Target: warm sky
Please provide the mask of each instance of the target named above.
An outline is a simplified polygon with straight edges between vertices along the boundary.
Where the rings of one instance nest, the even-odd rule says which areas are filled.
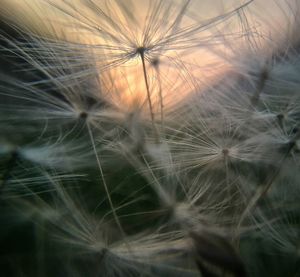
[[[11,20],[22,26],[27,26],[34,31],[52,36],[54,28],[58,37],[63,35],[72,40],[95,44],[102,43],[101,39],[89,31],[85,33],[79,32],[77,28],[72,27],[70,18],[66,19],[65,15],[56,9],[50,6],[47,2],[63,4],[63,0],[1,0],[1,5],[0,12]],[[185,70],[181,69],[177,65],[176,71],[172,70],[172,66],[161,67],[161,74],[165,76],[163,86],[163,91],[169,91],[176,86],[178,92],[178,87],[183,86],[182,91],[193,90],[189,87],[193,85],[183,81],[180,82],[178,76],[184,79],[187,72],[192,72],[197,81],[198,85],[205,80],[206,83],[228,67],[231,53],[219,46],[214,48],[208,47],[199,47],[190,53],[184,53],[184,63],[189,67]],[[256,31],[261,35],[266,37],[268,41],[287,41],[284,37],[278,38],[283,34],[287,34],[291,12],[287,12],[286,5],[284,0],[255,0],[244,11],[247,16],[249,27]],[[235,0],[194,0],[190,6],[182,23],[183,27],[215,17],[234,9],[247,1]],[[128,67],[123,67],[110,72],[109,75],[118,76],[119,83],[115,84],[118,90],[123,92],[120,96],[121,103],[128,101],[135,101],[144,95],[144,81],[136,72],[141,72],[141,62],[136,60],[130,63]],[[140,26],[131,22],[130,30],[139,37],[139,30],[143,29],[143,22],[145,22],[147,8],[151,0],[94,0],[105,10],[107,7],[103,3],[113,3],[118,1],[126,4],[126,8],[130,7],[129,12],[133,12],[137,22],[141,22]],[[220,24],[215,28],[199,33],[199,38],[205,36],[226,33],[231,33],[235,34],[236,30],[241,30],[241,25],[238,19],[227,21],[224,25]],[[87,11],[86,15],[100,26],[108,23],[95,13]],[[230,45],[224,47],[233,52],[239,52],[243,45],[239,46],[240,43],[236,37],[233,42],[227,41]],[[110,14],[112,17],[118,15],[118,10],[112,7]],[[82,0],[67,0],[74,3],[77,8]],[[173,58],[176,52],[170,51],[166,53],[169,57]],[[121,24],[124,20],[122,16],[118,19]],[[175,3],[183,3],[182,0],[178,1],[172,0]],[[67,28],[67,34],[63,31]],[[260,43],[266,43],[259,40]],[[269,45],[275,45],[273,42]],[[132,3],[131,7],[128,3]]]

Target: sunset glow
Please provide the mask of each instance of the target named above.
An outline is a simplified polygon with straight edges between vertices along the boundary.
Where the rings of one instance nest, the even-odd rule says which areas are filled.
[[[137,54],[131,57],[132,49],[140,45],[159,47],[145,50],[145,63],[151,98],[155,111],[159,110],[159,92],[163,98],[165,108],[171,107],[191,93],[207,84],[219,74],[229,67],[215,54],[221,46],[223,37],[213,39],[210,52],[206,46],[214,36],[214,31],[223,32],[224,24],[221,19],[214,24],[213,28],[201,28],[196,32],[189,32],[199,24],[192,16],[193,12],[197,7],[185,7],[187,15],[181,18],[177,27],[190,33],[189,37],[180,37],[180,31],[176,40],[168,46],[163,44],[173,38],[168,28],[175,27],[171,25],[164,27],[166,16],[171,19],[178,17],[182,8],[176,1],[170,6],[155,7],[163,10],[158,15],[153,13],[160,11],[152,10],[155,6],[152,1],[141,1],[132,3],[132,10],[124,12],[113,1],[109,2],[105,1],[98,3],[101,11],[110,16],[112,20],[99,16],[94,8],[95,14],[92,8],[81,9],[79,13],[72,8],[76,1],[65,1],[71,5],[61,5],[66,10],[57,10],[55,1],[36,1],[32,2],[13,0],[15,1],[6,1],[7,13],[11,8],[15,9],[13,20],[20,24],[25,23],[29,29],[47,36],[60,38],[63,30],[64,35],[69,41],[79,43],[90,47],[86,56],[86,63],[94,63],[99,70],[100,79],[105,80],[109,79],[113,82],[111,91],[115,91],[109,97],[118,105],[131,107],[144,106],[147,99],[145,92],[145,82],[143,74],[141,57]],[[214,9],[214,13],[203,14],[203,22],[199,26],[209,24],[210,16],[218,16],[218,9]],[[185,47],[195,40],[200,40],[191,48]],[[235,9],[232,0],[227,10]],[[79,21],[68,15],[79,15]],[[104,33],[97,33],[97,28],[103,29]],[[72,45],[79,50],[81,45]],[[43,9],[43,20],[39,15]],[[226,24],[234,24],[226,19]],[[114,37],[121,41],[118,44]],[[46,13],[48,20],[44,19]],[[147,37],[149,42],[144,41]],[[148,39],[145,32],[148,32]],[[170,36],[169,40],[165,36]],[[107,87],[107,82],[103,82]],[[118,38],[121,32],[122,36]],[[174,93],[176,87],[176,96]]]
[[[128,10],[112,1],[98,1],[97,6],[86,6],[77,11],[76,7],[80,5],[77,0],[62,2],[53,0],[45,1],[5,0],[2,13],[16,23],[36,32],[55,38],[67,40],[75,44],[70,47],[81,51],[82,45],[87,45],[79,58],[89,64],[93,63],[107,91],[106,96],[118,106],[126,107],[130,110],[147,105],[147,98],[141,58],[139,54],[134,53],[134,49],[140,47],[155,47],[150,49],[145,48],[145,64],[151,98],[156,113],[158,112],[162,96],[165,109],[170,108],[192,93],[201,90],[217,79],[222,74],[231,69],[231,57],[239,51],[242,55],[248,51],[242,44],[249,39],[240,35],[243,27],[237,18],[231,19],[230,12],[238,5],[237,1],[229,1],[212,4],[208,1],[193,2],[190,6],[183,7],[175,1],[170,5],[155,6],[154,1],[142,1],[128,2]],[[278,32],[273,34],[267,20],[263,26],[260,21],[264,17],[259,13],[269,1],[256,4],[257,10],[251,6],[244,9],[243,14],[250,10],[257,16],[251,18],[252,22],[248,22],[249,31],[256,30],[257,36],[256,40],[260,42],[262,47],[268,44],[268,40],[264,38],[267,33],[271,36],[278,36]],[[178,26],[175,30],[180,30],[174,42],[168,42],[174,38],[168,29],[175,26],[168,24],[164,20],[177,18],[184,9],[185,15],[178,20]],[[230,13],[224,18],[211,23],[210,19],[225,13]],[[284,20],[277,6],[278,17],[277,21],[279,25]],[[202,14],[195,19],[194,14],[197,9],[203,9]],[[199,22],[202,27],[197,31],[190,32]],[[276,5],[273,4],[273,17],[276,16]],[[184,30],[189,36],[180,38]],[[271,55],[273,49],[266,47]],[[176,86],[176,95],[172,92]],[[283,30],[289,26],[281,26]],[[195,44],[189,48],[185,46]]]

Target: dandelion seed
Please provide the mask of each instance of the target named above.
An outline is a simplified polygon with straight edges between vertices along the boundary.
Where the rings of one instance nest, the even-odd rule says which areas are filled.
[[[206,7],[209,1],[183,1],[159,0],[149,1],[43,0],[37,2],[51,10],[51,15],[34,13],[53,34],[32,33],[25,27],[26,34],[16,28],[18,38],[0,32],[0,51],[5,61],[13,61],[13,72],[0,68],[0,161],[1,223],[5,222],[0,238],[10,237],[9,250],[3,257],[2,266],[29,276],[63,275],[70,276],[185,276],[189,277],[230,275],[235,276],[258,275],[294,275],[298,272],[272,273],[272,265],[265,274],[258,264],[264,247],[273,255],[263,261],[272,262],[274,257],[287,258],[289,271],[299,259],[298,175],[299,157],[299,66],[298,3],[294,1],[269,1],[265,3],[252,1],[218,1]],[[26,240],[31,244],[29,256],[22,247]],[[29,235],[21,224],[28,225]],[[252,253],[256,245],[260,252]]]

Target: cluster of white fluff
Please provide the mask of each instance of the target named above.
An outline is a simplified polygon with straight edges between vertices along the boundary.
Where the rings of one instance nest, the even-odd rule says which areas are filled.
[[[9,23],[14,35],[0,33],[2,57],[14,64],[11,73],[0,67],[0,177],[1,225],[7,225],[0,233],[2,239],[14,237],[10,252],[3,255],[2,268],[5,276],[208,276],[299,276],[300,246],[299,195],[300,110],[299,1],[257,1],[217,1],[209,6],[209,1],[191,0],[180,1],[162,0],[133,1],[129,0],[40,0],[41,4],[57,12],[57,17],[48,17],[40,11],[43,34]],[[284,265],[279,271],[271,257],[281,258]],[[28,249],[24,246],[26,238],[33,246]],[[268,262],[262,263],[260,259],[264,254]]]

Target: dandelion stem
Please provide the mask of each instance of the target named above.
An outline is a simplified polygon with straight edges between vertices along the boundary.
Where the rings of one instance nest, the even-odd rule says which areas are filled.
[[[284,155],[280,161],[279,160],[279,165],[277,166],[275,170],[265,184],[260,185],[259,188],[253,196],[242,215],[240,221],[238,225],[238,229],[239,229],[245,218],[247,214],[254,210],[257,206],[257,204],[262,198],[266,196],[272,186],[279,175],[286,160],[293,149],[295,145],[296,140],[300,137],[300,131],[298,131],[292,140],[288,143],[287,148]]]
[[[97,151],[93,134],[91,129],[88,123],[86,124],[88,132],[92,145],[93,149],[96,159],[100,174],[101,179],[110,205],[112,212],[114,218],[116,223],[117,224],[119,229],[125,238],[125,233],[121,224],[116,213],[116,209],[114,207],[110,194],[106,181],[104,175],[102,166]]]
[[[153,64],[156,72],[159,88],[159,93],[160,103],[160,107],[161,121],[162,129],[164,129],[164,114],[163,109],[164,111],[164,106],[162,92],[161,80],[159,66],[158,62],[154,63]]]
[[[162,202],[162,203],[168,207],[171,206],[172,201],[171,200],[167,191],[162,187],[150,166],[145,156],[141,153],[143,160],[149,170],[150,175],[154,182],[150,182],[155,191]]]
[[[150,91],[149,86],[147,75],[147,73],[145,63],[145,57],[144,55],[145,49],[142,47],[137,50],[141,58],[143,70],[144,79],[146,88],[148,101],[149,107],[151,118],[152,123],[154,126],[154,117],[153,106],[152,104]]]

